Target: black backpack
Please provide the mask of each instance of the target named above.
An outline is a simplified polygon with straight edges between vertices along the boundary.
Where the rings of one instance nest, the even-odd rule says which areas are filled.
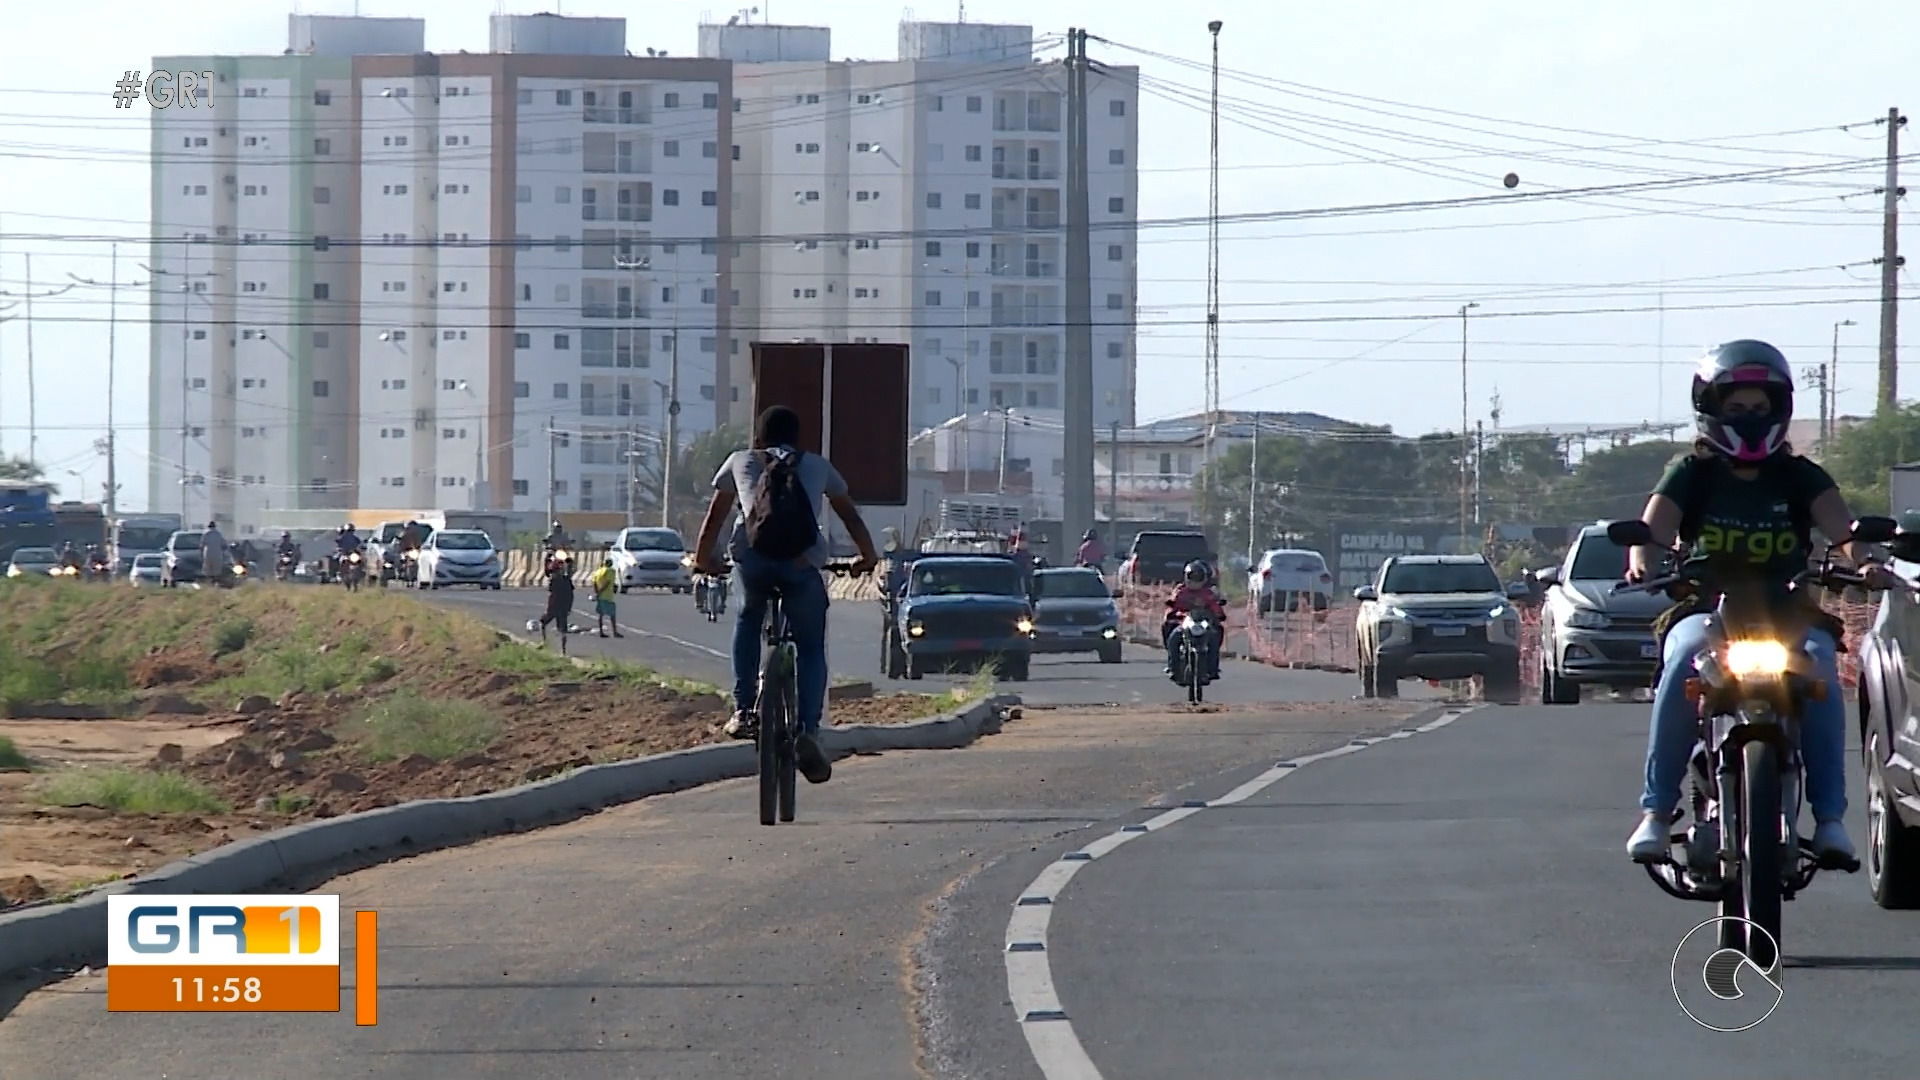
[[[799,469],[802,453],[794,450],[783,455],[764,450],[764,467],[754,483],[744,517],[746,537],[750,548],[761,555],[774,560],[789,561],[809,551],[819,541],[819,528],[815,510],[800,480]]]

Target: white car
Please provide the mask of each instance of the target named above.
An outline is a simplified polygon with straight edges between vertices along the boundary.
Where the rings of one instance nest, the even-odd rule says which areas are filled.
[[[691,593],[693,586],[690,558],[684,540],[677,531],[666,528],[631,527],[621,530],[614,540],[608,557],[618,577],[620,593],[624,593],[633,588],[666,588],[672,593]]]
[[[161,585],[165,558],[162,553],[144,553],[134,556],[128,575],[129,583],[134,586]]]
[[[482,589],[500,590],[502,583],[501,560],[488,534],[479,530],[436,530],[420,547],[417,563],[417,585],[422,588],[435,589],[453,585],[472,585]]]
[[[1333,580],[1323,556],[1317,551],[1301,549],[1276,549],[1267,551],[1249,572],[1248,594],[1257,598],[1258,611],[1263,614],[1278,610],[1326,610],[1330,605]]]

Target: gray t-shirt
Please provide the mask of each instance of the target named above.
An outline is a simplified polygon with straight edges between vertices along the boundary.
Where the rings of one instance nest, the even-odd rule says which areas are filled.
[[[728,544],[729,555],[737,563],[749,548],[745,527],[745,515],[755,484],[764,468],[767,452],[760,450],[741,450],[730,455],[713,478],[713,488],[735,494],[739,509]],[[826,499],[847,496],[847,482],[827,458],[804,452],[800,457],[798,469],[799,482],[815,509],[816,520],[824,524],[827,512]],[[804,557],[814,566],[823,567],[831,555],[823,533]]]

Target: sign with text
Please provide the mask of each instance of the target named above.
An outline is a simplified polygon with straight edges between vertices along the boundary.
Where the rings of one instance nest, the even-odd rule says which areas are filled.
[[[114,1012],[337,1012],[341,1007],[339,897],[331,895],[196,895],[122,894],[108,897],[108,1009]]]
[[[1342,523],[1333,527],[1334,548],[1330,560],[1339,590],[1350,594],[1353,589],[1373,584],[1381,565],[1389,556],[1445,553],[1457,547],[1457,543],[1443,543],[1453,530],[1449,526],[1420,524]]]
[[[754,343],[752,347],[753,415],[777,403],[794,409],[801,418],[801,449],[828,457],[846,479],[853,502],[871,506],[905,506],[908,500],[909,350],[905,344]]]

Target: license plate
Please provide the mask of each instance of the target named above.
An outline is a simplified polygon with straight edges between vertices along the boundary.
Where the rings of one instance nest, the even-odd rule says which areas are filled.
[[[1467,628],[1461,626],[1436,626],[1432,631],[1435,637],[1465,637]]]
[[[962,651],[976,651],[983,648],[983,642],[978,640],[963,640],[955,643],[955,649]]]
[[[1659,647],[1657,643],[1651,642],[1641,644],[1640,653],[1642,659],[1658,659],[1660,655]]]
[[[1056,628],[1048,628],[1053,632],[1064,636],[1069,635],[1077,636],[1083,635],[1089,631],[1085,628],[1079,627],[1060,627]]]

